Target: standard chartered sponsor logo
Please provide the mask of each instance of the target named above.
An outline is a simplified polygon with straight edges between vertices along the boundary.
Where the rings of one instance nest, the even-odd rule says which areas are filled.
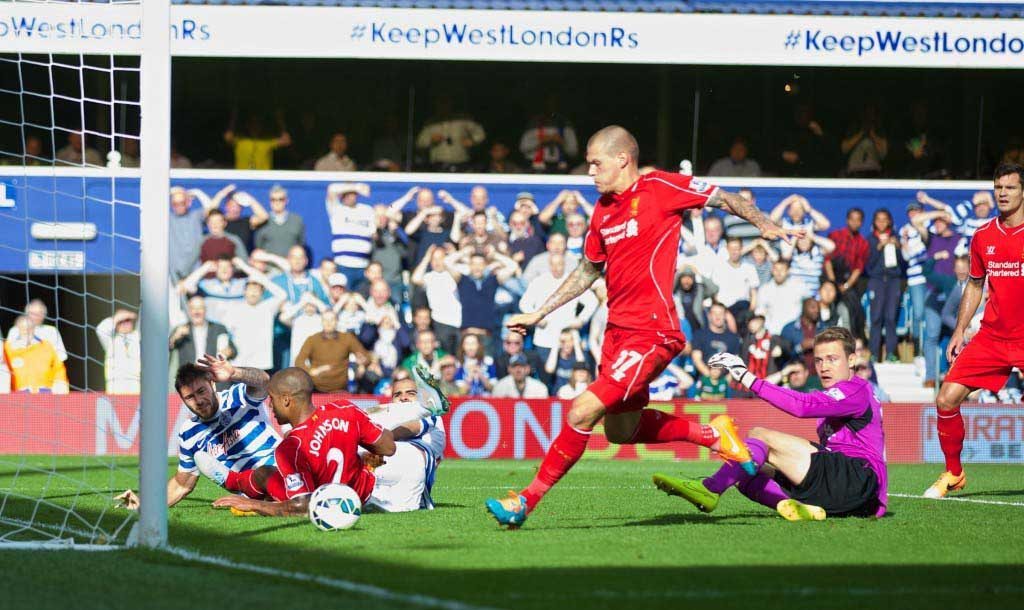
[[[986,266],[987,274],[991,277],[1021,277],[1021,261],[988,261]]]

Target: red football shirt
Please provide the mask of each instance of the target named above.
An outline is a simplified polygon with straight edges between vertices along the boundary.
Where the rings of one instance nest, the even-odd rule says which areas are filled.
[[[275,450],[276,466],[284,481],[286,494],[289,499],[312,492],[322,485],[329,483],[340,483],[350,486],[364,502],[369,498],[375,483],[375,476],[364,465],[357,451],[360,445],[368,448],[380,438],[383,430],[371,421],[363,411],[348,401],[337,401],[319,407],[307,421],[291,430]]]
[[[975,278],[988,278],[988,299],[984,307],[982,329],[997,339],[1016,342],[1024,339],[1024,315],[1020,306],[1024,301],[1024,226],[1006,228],[997,217],[979,228],[972,238],[970,249],[970,275]]]
[[[641,177],[624,193],[603,195],[597,202],[584,243],[583,253],[591,262],[604,263],[608,295],[609,325],[630,329],[679,331],[680,327],[672,296],[675,277],[683,212],[688,209],[702,207],[717,188],[707,183],[681,174],[656,171]]]

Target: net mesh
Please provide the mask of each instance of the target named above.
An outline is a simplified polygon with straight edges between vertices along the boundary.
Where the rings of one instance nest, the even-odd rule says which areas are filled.
[[[0,544],[120,544],[126,542],[135,513],[115,507],[113,496],[137,485],[139,342],[135,317],[139,307],[139,174],[139,118],[139,56],[0,52],[0,322],[5,337],[0,379],[0,409],[6,422],[0,429]],[[142,6],[137,2],[40,2],[7,4],[8,12],[27,5],[75,5],[82,10],[103,10],[105,4]]]

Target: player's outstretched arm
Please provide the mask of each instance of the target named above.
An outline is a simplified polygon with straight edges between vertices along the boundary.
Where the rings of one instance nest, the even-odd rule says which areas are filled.
[[[513,315],[506,324],[509,329],[525,336],[531,328],[541,321],[548,314],[581,295],[592,286],[595,281],[601,276],[604,264],[592,262],[584,257],[578,265],[568,276],[559,287],[545,302],[539,309],[533,312]]]
[[[209,370],[213,376],[215,381],[221,383],[244,383],[246,387],[246,395],[255,400],[261,400],[267,397],[267,387],[269,383],[269,374],[259,369],[248,367],[235,367],[225,358],[221,355],[215,355],[206,354],[197,361],[198,365]]]
[[[173,506],[189,495],[194,489],[198,481],[198,475],[192,474],[185,472],[178,472],[168,481],[167,492],[167,503],[168,507]]]
[[[706,205],[710,207],[714,207],[726,209],[730,213],[751,223],[761,232],[761,236],[767,240],[782,239],[788,243],[791,237],[801,237],[805,232],[801,229],[784,229],[770,219],[754,204],[736,193],[726,191],[719,187],[709,199]]]
[[[308,513],[310,494],[305,494],[285,501],[277,502],[260,501],[236,495],[225,496],[214,501],[213,507],[221,509],[233,509],[237,511],[255,513],[259,515],[277,517],[300,516]]]
[[[965,333],[978,309],[982,300],[985,278],[970,277],[964,288],[957,317],[956,326],[950,339],[947,349],[947,359],[951,364],[963,348],[965,343]]]

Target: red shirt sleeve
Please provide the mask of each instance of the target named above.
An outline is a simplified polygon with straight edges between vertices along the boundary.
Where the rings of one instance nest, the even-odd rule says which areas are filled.
[[[372,421],[369,418],[360,408],[353,407],[354,414],[354,419],[358,427],[359,435],[359,444],[365,447],[369,447],[378,441],[383,433],[383,428]]]
[[[298,496],[312,493],[315,488],[313,474],[309,464],[300,450],[301,440],[293,436],[287,436],[278,446],[275,451],[276,466],[284,481],[285,492],[288,499]]]
[[[662,172],[653,172],[646,177],[651,185],[662,208],[666,211],[672,213],[679,213],[685,210],[703,207],[718,188],[701,179],[676,173]]]
[[[604,249],[604,245],[599,233],[599,229],[595,228],[592,223],[585,237],[583,247],[583,254],[588,260],[594,263],[604,263],[606,260],[606,253]]]
[[[970,251],[970,276],[976,279],[985,277],[986,273],[985,263],[982,257],[982,243],[983,239],[978,239],[977,235],[971,240]]]

